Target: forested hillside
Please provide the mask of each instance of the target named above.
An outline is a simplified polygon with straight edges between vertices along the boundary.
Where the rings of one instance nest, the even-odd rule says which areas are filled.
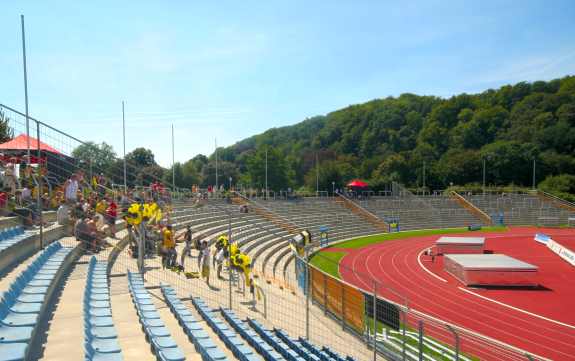
[[[569,76],[561,79],[504,86],[496,90],[491,89],[479,94],[461,94],[448,99],[410,94],[376,100],[338,110],[323,116],[311,118],[293,126],[272,129],[219,151],[219,158],[235,165],[234,176],[240,175],[243,183],[261,187],[264,181],[263,162],[268,148],[269,180],[270,187],[275,189],[305,186],[315,190],[315,158],[317,153],[320,170],[320,189],[329,190],[333,180],[339,185],[355,176],[368,180],[374,188],[394,180],[410,186],[422,186],[424,162],[426,167],[426,186],[436,190],[454,184],[480,183],[482,179],[482,161],[486,159],[487,183],[499,185],[531,185],[533,159],[537,166],[537,183],[552,175],[575,174],[575,77]]]
[[[504,86],[496,90],[491,89],[479,94],[462,94],[447,99],[410,94],[374,100],[335,111],[326,115],[311,118],[292,126],[272,129],[241,141],[229,147],[218,149],[219,184],[240,183],[247,187],[264,188],[266,152],[268,163],[268,185],[271,190],[306,188],[316,190],[316,158],[319,165],[319,190],[331,190],[333,181],[337,189],[353,178],[365,179],[375,191],[392,181],[398,181],[410,187],[422,187],[424,164],[427,189],[443,189],[451,184],[460,185],[482,182],[483,160],[486,165],[486,180],[489,185],[516,185],[531,186],[534,159],[536,164],[537,183],[543,188],[575,200],[569,193],[575,194],[575,75],[560,79]],[[182,164],[175,163],[176,186],[189,188],[193,184],[215,185],[215,153],[208,157],[199,155]],[[172,184],[172,169],[164,170],[156,164],[151,150],[140,148],[127,155],[142,171],[129,179],[129,183],[144,184],[151,174],[164,177],[166,183]],[[104,143],[96,146],[104,156],[101,169],[109,169],[116,182],[121,164],[109,146]],[[92,149],[76,149],[75,157],[92,153]]]

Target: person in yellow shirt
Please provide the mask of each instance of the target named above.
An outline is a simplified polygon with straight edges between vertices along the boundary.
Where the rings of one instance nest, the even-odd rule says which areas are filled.
[[[167,225],[163,230],[162,257],[162,263],[164,268],[172,268],[176,266],[177,253],[176,248],[175,250],[176,245],[171,225]]]
[[[106,211],[107,207],[107,203],[106,203],[105,199],[100,199],[96,204],[95,209],[96,213],[101,214],[99,215],[104,215]]]

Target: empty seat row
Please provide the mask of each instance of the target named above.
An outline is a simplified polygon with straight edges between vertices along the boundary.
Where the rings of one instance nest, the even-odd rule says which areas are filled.
[[[29,237],[32,236],[32,232],[23,230],[25,229],[21,226],[12,227],[6,228],[0,231],[0,252],[9,247],[12,246]]]
[[[3,294],[0,303],[0,361],[24,360],[28,356],[29,346],[35,335],[38,323],[44,313],[59,278],[62,273],[62,267],[73,248],[63,247],[60,242],[55,242],[49,246],[13,281],[8,290]]]
[[[118,343],[117,336],[112,317],[110,301],[109,287],[107,275],[107,262],[97,262],[95,257],[92,257],[89,264],[84,297],[83,308],[84,312],[85,356],[85,361],[119,361],[123,360],[120,347]]]
[[[253,319],[248,319],[248,322],[260,337],[268,343],[279,353],[288,361],[301,361],[306,360],[287,345],[272,332],[266,329],[257,321]]]
[[[183,329],[185,333],[193,344],[196,350],[202,357],[203,361],[223,361],[228,359],[222,351],[211,339],[207,333],[203,328],[201,324],[181,301],[172,287],[163,284],[161,287],[162,292],[170,309]]]
[[[186,359],[183,353],[171,336],[169,331],[160,316],[153,302],[150,293],[145,289],[143,279],[141,274],[128,272],[128,287],[143,330],[147,338],[151,345],[152,350],[159,360],[164,361],[182,361]]]
[[[203,318],[218,336],[239,360],[244,361],[262,361],[261,357],[253,352],[251,348],[247,346],[234,330],[231,330],[226,323],[214,314],[214,313],[200,298],[194,297],[192,301],[197,310]]]
[[[276,351],[254,331],[244,322],[237,317],[231,310],[222,309],[221,312],[228,323],[255,349],[263,356],[266,361],[284,360],[284,357]]]
[[[306,349],[313,354],[319,357],[323,361],[353,361],[353,358],[349,357],[349,356],[345,359],[333,351],[326,347],[320,348],[312,344],[305,339],[300,337],[295,343]]]
[[[287,333],[283,330],[278,329],[274,329],[275,332],[279,339],[280,339],[287,345],[297,352],[303,358],[308,361],[317,361],[322,360],[318,356],[311,352],[301,345],[298,341],[291,339]]]
[[[297,352],[301,356],[306,360],[313,361],[321,360],[324,361],[329,361],[333,360],[338,361],[356,361],[351,356],[343,357],[334,351],[325,346],[324,345],[321,349],[301,337],[297,340],[290,338],[288,334],[283,330],[275,328],[274,332],[277,336],[280,339],[287,345]]]

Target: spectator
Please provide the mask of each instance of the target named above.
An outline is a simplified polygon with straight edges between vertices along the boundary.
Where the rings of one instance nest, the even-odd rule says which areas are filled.
[[[96,202],[96,204],[95,209],[96,213],[101,215],[105,215],[107,207],[108,206],[106,201],[105,199],[101,199]]]
[[[218,279],[222,279],[221,274],[223,263],[225,256],[224,257],[225,252],[224,248],[222,248],[216,253],[215,258],[215,262],[217,266],[217,277]]]
[[[192,230],[190,225],[189,224],[186,228],[186,232],[184,234],[185,246],[182,252],[180,260],[180,266],[183,271],[185,266],[184,264],[185,258],[187,256],[191,256],[192,241]]]
[[[60,225],[67,225],[69,222],[69,210],[68,206],[64,203],[62,204],[61,204],[56,213],[57,223]]]
[[[89,252],[98,252],[98,243],[96,235],[93,231],[92,225],[90,224],[90,220],[86,218],[81,218],[76,221],[75,227],[75,233],[76,239],[84,244],[85,249]]]
[[[209,286],[210,268],[210,248],[205,240],[202,243],[202,256],[201,254],[202,264],[201,273],[202,277],[205,277],[207,285]]]
[[[77,199],[77,195],[79,188],[78,176],[76,174],[72,174],[70,178],[66,181],[64,185],[64,189],[65,199],[67,203],[75,203]]]
[[[24,186],[21,192],[21,199],[22,205],[26,204],[26,203],[31,201],[31,190],[26,186]]]
[[[198,251],[197,266],[198,272],[201,272],[201,267],[203,252],[202,254],[203,248],[203,246],[204,242],[200,243],[199,239],[197,237],[195,241],[196,245],[196,249],[198,249],[199,253]]]
[[[110,230],[112,237],[115,237],[116,231],[115,225],[117,216],[117,206],[113,199],[109,199],[111,200],[108,203],[108,207],[107,207],[105,216],[106,224],[108,224],[110,228]]]
[[[177,252],[175,249],[175,242],[172,231],[172,227],[173,226],[169,225],[163,229],[163,235],[163,266],[165,268],[170,268],[174,267],[176,262],[177,256]]]

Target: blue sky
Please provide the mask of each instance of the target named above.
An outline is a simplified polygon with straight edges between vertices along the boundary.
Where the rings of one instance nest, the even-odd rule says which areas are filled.
[[[26,20],[30,114],[84,140],[106,141],[121,153],[121,101],[126,100],[128,151],[140,145],[153,150],[160,164],[167,166],[171,164],[170,129],[172,122],[176,130],[176,161],[184,161],[199,153],[210,154],[216,137],[219,145],[227,145],[272,127],[287,125],[352,104],[406,92],[444,96],[465,92],[476,92],[509,83],[555,78],[575,73],[575,1],[569,1],[286,1],[31,1],[3,1],[0,14],[0,102],[24,110],[20,24],[20,13]]]

